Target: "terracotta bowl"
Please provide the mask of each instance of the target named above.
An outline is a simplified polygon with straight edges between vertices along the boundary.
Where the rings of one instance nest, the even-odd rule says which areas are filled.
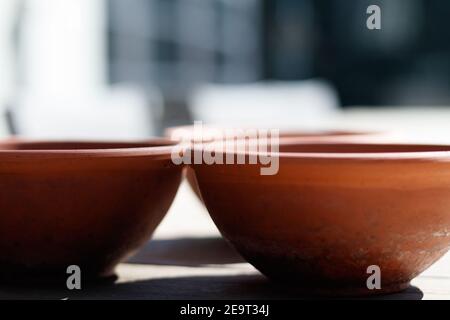
[[[337,130],[323,130],[319,131],[297,130],[280,130],[279,135],[280,138],[290,138],[301,139],[307,142],[350,142],[354,141],[358,142],[362,140],[365,141],[373,141],[377,142],[381,139],[385,140],[390,138],[391,134],[385,132],[367,131]],[[203,142],[210,142],[214,140],[214,135],[223,135],[226,139],[241,138],[235,135],[227,136],[227,130],[232,129],[259,129],[251,127],[245,128],[223,127],[208,125],[203,125],[200,138],[197,136],[193,125],[168,127],[164,133],[165,137],[177,141],[189,141],[196,142],[199,140]]]
[[[345,144],[314,144],[295,143],[280,146],[278,175],[260,176],[260,165],[243,164],[237,165],[202,164],[193,166],[203,199],[212,218],[224,237],[232,243],[244,258],[269,278],[295,284],[300,288],[323,294],[373,294],[399,291],[408,287],[410,281],[446,253],[450,245],[450,146],[417,145]],[[369,290],[365,284],[369,276],[367,268],[373,265],[379,266],[381,271],[381,290]]]
[[[391,134],[382,132],[364,131],[336,130],[321,131],[281,130],[279,136],[279,137],[288,143],[295,142],[303,142],[301,143],[315,142],[381,142],[379,141],[388,142],[391,138]],[[182,141],[190,141],[194,144],[198,138],[195,135],[193,125],[166,128],[164,135],[168,138],[178,142]],[[210,138],[216,133],[224,134],[227,128],[208,125],[204,125],[202,131],[204,135],[202,142],[210,142],[214,140]],[[187,166],[184,170],[184,175],[192,189],[199,199],[201,199],[200,191],[193,170]]]
[[[116,265],[131,254],[147,241],[166,213],[174,197],[180,182],[182,168],[173,164],[170,156],[173,143],[167,140],[155,139],[147,142],[27,142],[13,141],[0,143],[0,279],[10,281],[34,279],[38,281],[52,278],[67,277],[66,270],[69,265],[77,265],[81,268],[83,280],[112,276]]]

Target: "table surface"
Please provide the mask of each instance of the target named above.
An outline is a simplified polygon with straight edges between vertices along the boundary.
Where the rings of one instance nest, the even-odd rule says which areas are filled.
[[[187,184],[183,183],[169,212],[150,242],[135,256],[126,263],[120,264],[117,270],[118,280],[114,283],[91,287],[85,287],[80,291],[69,291],[63,288],[34,288],[0,287],[0,299],[16,298],[23,299],[32,298],[55,299],[233,299],[285,299],[312,298],[299,293],[293,288],[288,288],[270,282],[237,254],[221,237],[208,215],[205,208],[195,196]],[[403,108],[375,110],[361,108],[346,112],[328,124],[330,128],[400,131],[415,141],[428,142],[450,143],[450,108]],[[400,293],[373,297],[369,299],[450,299],[450,253],[449,253],[413,281],[410,288]]]
[[[0,287],[0,299],[307,299],[312,297],[300,293],[295,289],[270,282],[244,260],[222,239],[203,206],[194,195],[187,184],[183,183],[168,214],[156,232],[153,239],[145,247],[126,263],[120,264],[117,270],[118,278],[115,283],[84,287],[79,291],[70,291],[64,288]],[[377,296],[369,299],[450,299],[450,255],[448,254],[412,282],[412,286],[402,293]]]

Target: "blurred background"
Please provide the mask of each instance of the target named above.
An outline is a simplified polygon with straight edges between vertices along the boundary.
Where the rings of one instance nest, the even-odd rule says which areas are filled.
[[[329,0],[30,0],[0,0],[0,136],[15,134],[38,138],[142,138],[163,133],[164,128],[200,120],[213,124],[252,125],[310,130],[329,128],[399,130],[421,138],[450,141],[450,31],[447,22],[450,17],[450,3],[439,0],[363,0],[351,1]],[[366,25],[366,9],[372,3],[381,7],[381,30],[367,30]]]

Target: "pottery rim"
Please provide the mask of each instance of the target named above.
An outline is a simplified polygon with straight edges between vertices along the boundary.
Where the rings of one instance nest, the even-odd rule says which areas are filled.
[[[134,141],[128,140],[120,141],[122,140],[36,140],[18,139],[8,140],[0,142],[0,156],[1,160],[11,158],[11,159],[56,158],[78,158],[121,157],[150,156],[165,158],[170,158],[171,150],[177,143],[169,139],[163,138],[151,138],[144,140],[138,140]]]
[[[370,137],[383,136],[388,134],[388,132],[378,131],[366,131],[350,130],[328,129],[312,130],[290,129],[281,129],[279,132],[280,138],[301,138],[306,140],[311,139],[332,139],[346,138],[349,139],[360,137]],[[173,134],[178,130],[185,130],[188,139],[194,142],[198,141],[193,138],[193,133],[194,125],[185,125],[183,126],[178,126],[166,128],[164,134],[168,139],[172,139]],[[220,133],[228,129],[248,129],[257,130],[261,128],[251,126],[242,128],[230,126],[230,127],[223,126],[203,125],[202,128],[207,132],[211,132],[218,129]],[[214,140],[213,138],[202,140],[206,142],[210,142]],[[226,140],[237,137],[225,137]]]
[[[347,147],[354,148],[369,148],[374,152],[364,151],[357,151],[351,152],[339,150],[333,151],[318,151],[314,152],[308,151],[291,151],[267,152],[267,155],[273,157],[299,159],[313,159],[372,160],[427,160],[450,159],[450,145],[436,144],[417,144],[395,143],[374,143],[330,142],[304,142],[300,140],[287,138],[288,139],[280,139],[280,147],[287,147],[291,146],[301,148],[313,147],[318,149],[323,148],[343,148]],[[214,151],[219,154],[248,155],[258,156],[262,152],[254,151],[235,150],[231,152],[218,150],[214,150],[215,142],[209,142],[202,145],[195,145],[189,150],[198,151],[206,151],[204,150]]]

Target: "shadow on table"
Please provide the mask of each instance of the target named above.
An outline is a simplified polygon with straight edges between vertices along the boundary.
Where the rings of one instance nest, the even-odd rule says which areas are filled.
[[[300,289],[267,280],[264,276],[257,274],[250,275],[218,275],[160,278],[150,279],[124,283],[117,283],[113,281],[97,284],[86,284],[81,291],[71,291],[63,289],[64,283],[58,287],[12,286],[1,286],[0,291],[0,299],[125,299],[267,299],[326,299],[328,298],[308,295]],[[172,240],[154,240],[150,242],[137,254],[128,263],[200,267],[204,265],[219,264],[227,264],[244,262],[237,252],[232,248],[221,238],[185,238]],[[416,287],[412,286],[400,293],[367,297],[361,299],[392,300],[419,300],[423,298],[423,292]]]
[[[0,290],[0,299],[99,299],[110,300],[157,299],[172,299],[187,300],[194,299],[267,300],[292,300],[296,299],[309,300],[313,299],[326,300],[334,299],[332,297],[314,296],[299,288],[272,282],[263,276],[257,275],[237,275],[199,276],[164,278],[141,280],[133,282],[121,283],[85,284],[82,291],[72,291],[55,287],[19,287],[3,286]],[[422,300],[423,292],[416,287],[411,286],[404,291],[399,293],[358,298],[347,297],[338,299],[365,300]]]
[[[201,276],[170,278],[163,278],[139,281],[128,283],[119,283],[100,287],[92,288],[86,293],[72,296],[73,299],[164,299],[178,299],[182,300],[189,299],[245,299],[249,300],[258,299],[288,300],[299,299],[308,300],[313,299],[328,300],[333,298],[331,297],[310,296],[300,289],[272,282],[261,275],[246,275],[232,276],[229,275],[225,276]],[[400,293],[359,298],[354,298],[348,297],[344,299],[358,300],[362,299],[387,300],[421,300],[423,297],[423,292],[416,287],[412,286]]]
[[[207,238],[185,238],[162,240],[152,240],[145,245],[137,254],[127,261],[127,263],[184,266],[197,267],[213,264],[228,264],[245,262],[235,249],[230,246],[224,239],[217,237],[209,237]]]

